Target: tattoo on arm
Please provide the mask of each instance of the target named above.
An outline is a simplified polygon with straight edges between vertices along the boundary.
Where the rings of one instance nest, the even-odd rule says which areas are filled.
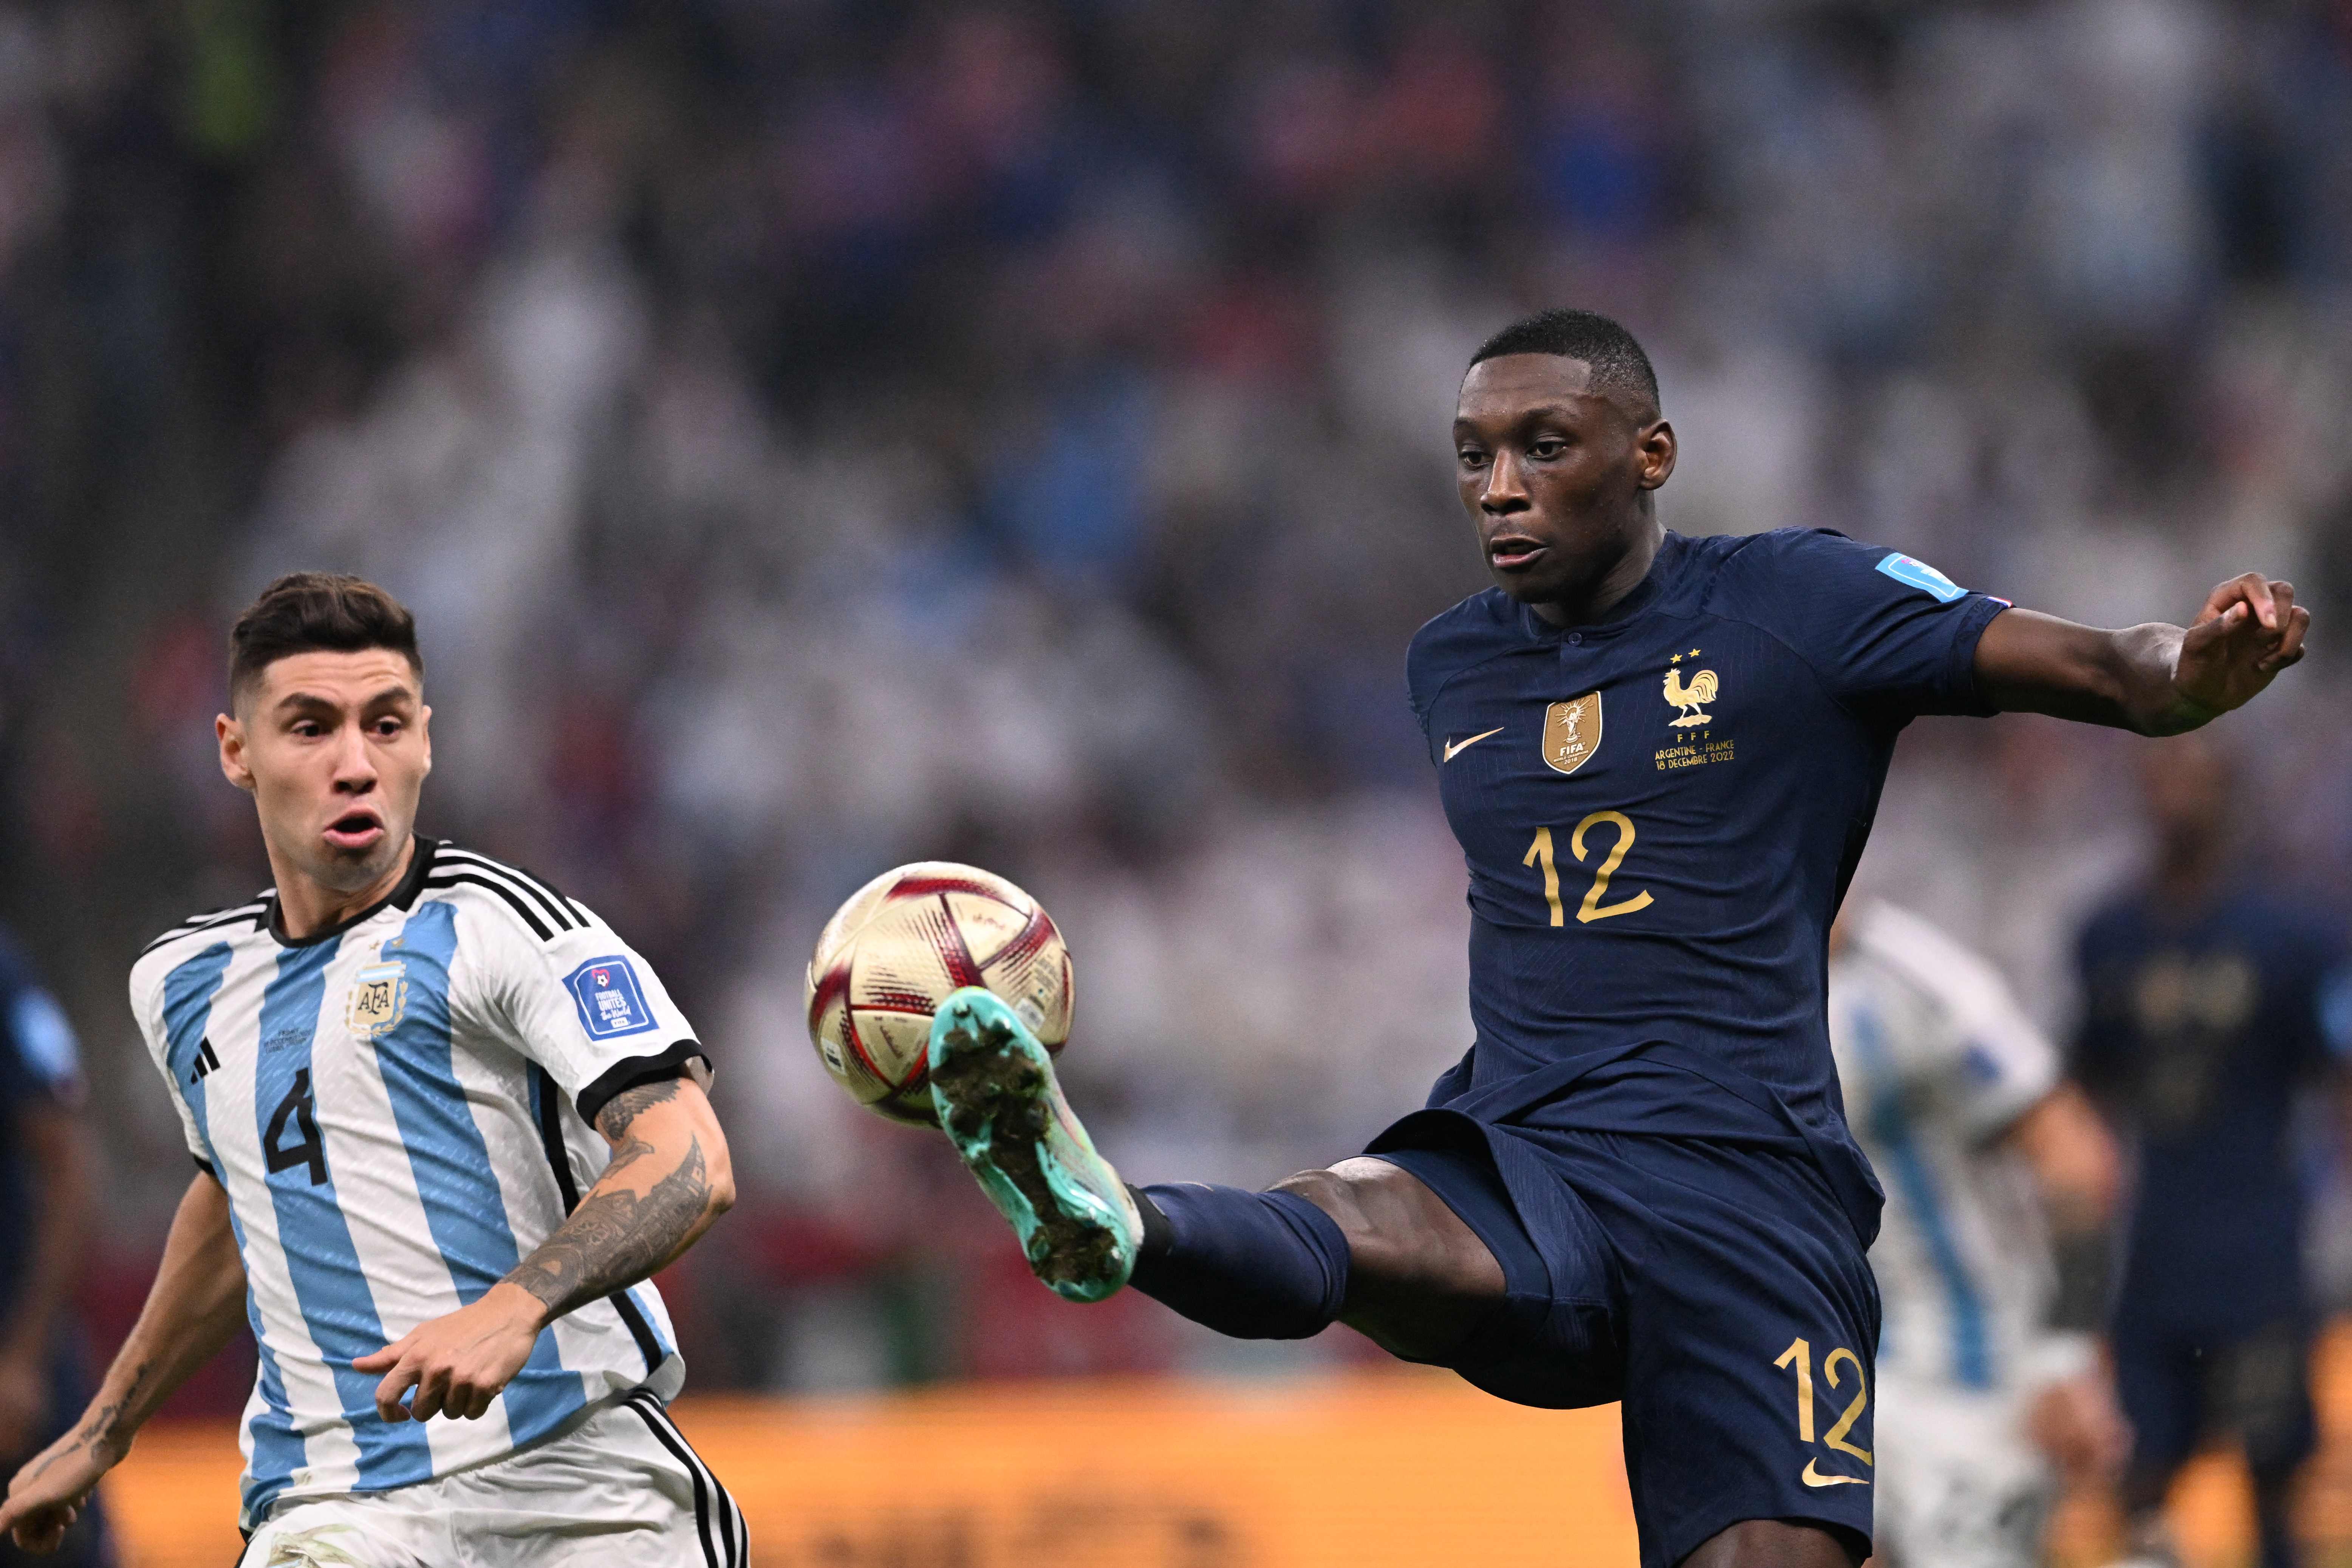
[[[696,1138],[676,1167],[643,1195],[625,1190],[593,1193],[572,1215],[506,1278],[545,1303],[552,1319],[647,1277],[671,1258],[709,1208],[710,1187],[701,1144]],[[615,1151],[605,1179],[656,1152],[653,1143],[632,1136]],[[617,1099],[598,1121],[607,1131],[624,1099],[658,1089],[675,1094],[675,1083],[646,1086]],[[629,1120],[655,1100],[645,1100],[623,1114]]]
[[[608,1140],[618,1144],[638,1115],[651,1108],[675,1100],[679,1090],[679,1079],[668,1078],[626,1089],[614,1096],[597,1115],[595,1124]]]

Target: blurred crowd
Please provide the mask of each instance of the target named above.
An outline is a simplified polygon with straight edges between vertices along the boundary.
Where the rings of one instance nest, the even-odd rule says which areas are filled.
[[[1208,1344],[1162,1313],[1066,1314],[1033,1286],[941,1146],[849,1108],[803,1044],[801,968],[824,916],[869,875],[919,857],[982,861],[1037,891],[1071,939],[1079,974],[1072,1090],[1129,1175],[1259,1182],[1353,1151],[1465,1046],[1463,878],[1402,694],[1405,639],[1483,577],[1451,489],[1445,419],[1470,347],[1523,309],[1570,302],[1619,314],[1654,354],[1685,457],[1660,506],[1686,532],[1822,524],[1919,553],[1966,584],[2106,626],[2189,616],[2214,580],[2251,565],[2294,579],[2318,610],[2315,658],[2231,730],[2242,754],[2244,849],[2274,882],[2322,888],[2352,860],[2352,749],[2326,712],[2352,575],[2352,7],[2336,0],[1553,0],[848,4],[846,0],[441,0],[383,5],[62,0],[0,5],[0,904],[68,1005],[89,1057],[109,1219],[92,1310],[128,1314],[186,1168],[121,994],[124,967],[147,935],[267,880],[249,805],[219,779],[211,739],[229,618],[277,571],[321,565],[375,576],[418,614],[438,761],[423,827],[530,867],[608,916],[667,975],[718,1059],[746,1203],[673,1289],[700,1386],[799,1387],[1346,1352]],[[1907,742],[1863,876],[1996,956],[2048,1026],[2072,1016],[2071,928],[2141,855],[2119,740],[2010,719],[1924,723]]]

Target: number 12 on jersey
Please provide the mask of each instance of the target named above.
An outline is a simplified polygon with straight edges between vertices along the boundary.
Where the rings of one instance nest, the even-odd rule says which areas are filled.
[[[1606,906],[1601,901],[1635,839],[1636,830],[1632,819],[1621,811],[1606,810],[1591,814],[1577,825],[1570,837],[1570,855],[1580,864],[1587,858],[1586,835],[1597,826],[1607,826],[1615,829],[1615,842],[1601,863],[1576,914],[1580,923],[1589,923],[1648,908],[1654,900],[1646,889]],[[1551,828],[1538,827],[1522,863],[1530,867],[1540,866],[1543,889],[1552,927],[1564,926],[1564,914]]]

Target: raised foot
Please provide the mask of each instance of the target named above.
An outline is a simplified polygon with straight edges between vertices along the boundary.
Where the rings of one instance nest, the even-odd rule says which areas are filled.
[[[929,1081],[940,1121],[961,1158],[1021,1239],[1033,1273],[1059,1295],[1076,1301],[1101,1300],[1126,1284],[1141,1235],[1140,1220],[1116,1171],[1098,1153],[1059,1090],[1050,1057],[1005,1003],[985,989],[971,986],[952,994],[935,1013],[929,1048]]]

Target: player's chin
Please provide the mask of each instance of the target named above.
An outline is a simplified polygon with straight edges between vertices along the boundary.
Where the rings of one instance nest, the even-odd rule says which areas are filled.
[[[1530,604],[1556,601],[1564,596],[1564,587],[1559,572],[1544,570],[1540,563],[1516,568],[1498,565],[1490,560],[1488,563],[1489,575],[1498,588],[1515,600]]]

